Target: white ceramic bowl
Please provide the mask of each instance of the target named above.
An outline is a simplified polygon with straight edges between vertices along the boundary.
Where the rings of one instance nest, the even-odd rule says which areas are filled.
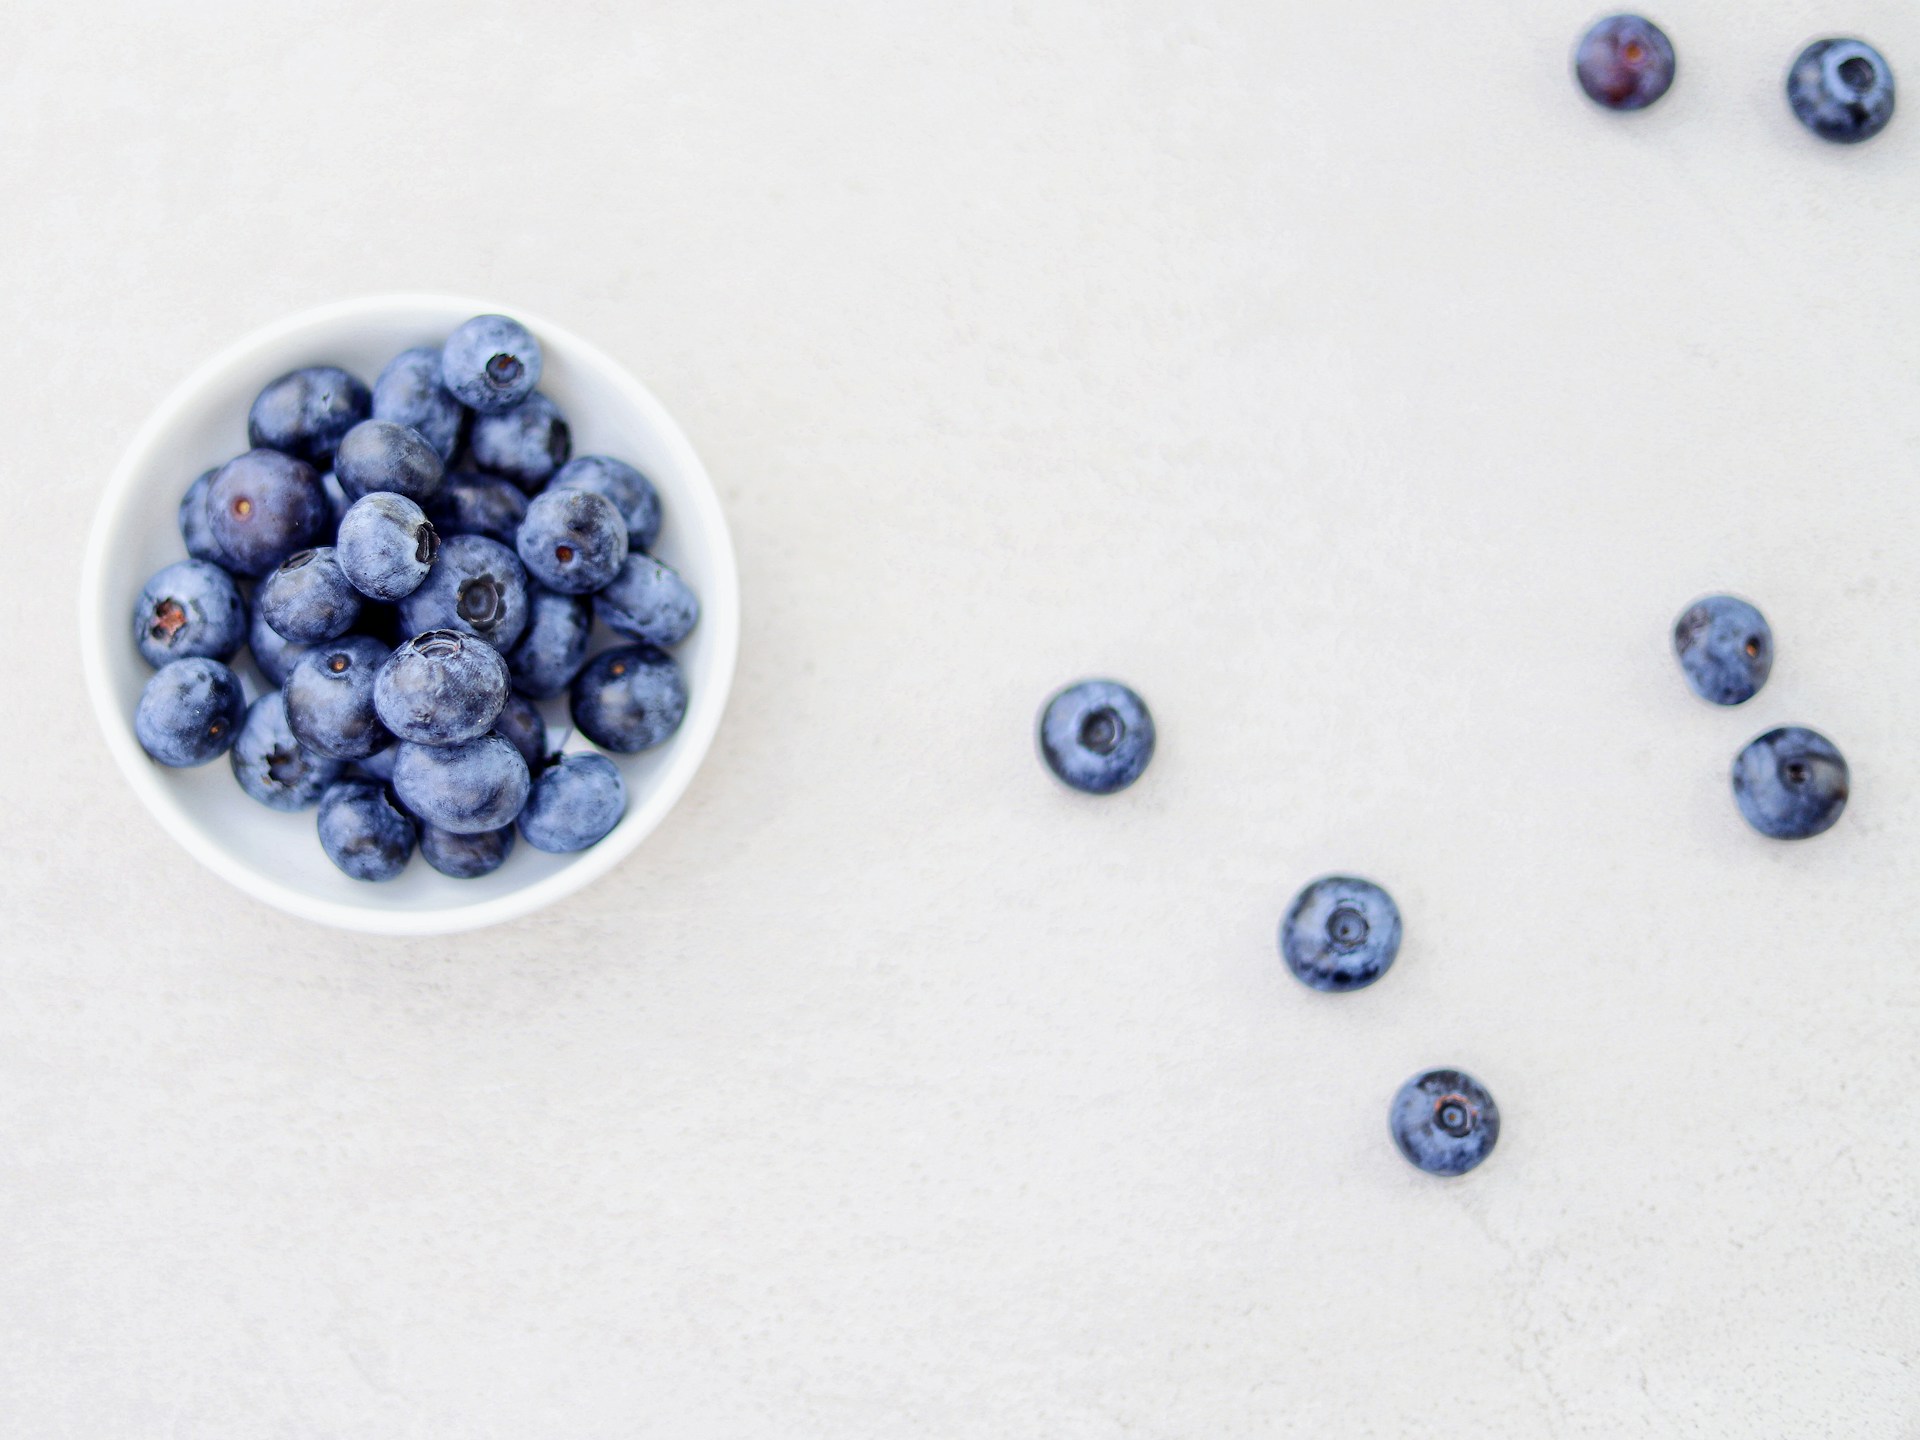
[[[299,314],[249,336],[203,365],[142,425],[108,484],[89,542],[81,590],[82,656],[91,695],[111,753],[143,803],[190,854],[247,893],[295,915],[336,926],[391,935],[445,934],[520,917],[574,892],[613,868],[655,828],[684,792],[708,750],[724,709],[736,660],[740,617],[735,559],[728,527],[711,482],[686,437],[652,394],[602,351],[519,307],[456,297],[401,295],[354,300]],[[629,792],[624,819],[598,845],[570,857],[543,854],[520,842],[506,864],[487,878],[461,881],[438,875],[417,856],[400,878],[380,885],[353,881],[332,866],[318,846],[313,811],[288,815],[265,808],[242,793],[225,758],[195,769],[171,770],[149,761],[134,737],[131,718],[150,670],[133,646],[131,609],[147,577],[186,553],[176,524],[179,499],[196,474],[246,449],[246,415],[257,390],[282,373],[308,364],[338,363],[369,381],[402,348],[441,341],[460,322],[478,313],[509,313],[533,330],[545,350],[541,387],[569,418],[576,454],[607,453],[633,463],[654,481],[666,518],[656,553],[685,576],[703,603],[699,626],[675,652],[688,680],[690,703],[681,729],[665,745],[635,756],[616,756]],[[555,739],[566,724],[564,699],[542,707]],[[239,666],[251,700],[262,684],[249,662]],[[565,748],[590,748],[576,737]]]

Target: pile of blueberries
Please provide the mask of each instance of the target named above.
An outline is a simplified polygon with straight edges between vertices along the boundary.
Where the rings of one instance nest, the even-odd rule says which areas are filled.
[[[398,354],[370,387],[339,367],[314,366],[279,377],[258,394],[248,417],[248,451],[195,479],[179,505],[179,525],[190,559],[166,566],[144,586],[132,616],[135,645],[154,668],[134,715],[139,744],[163,766],[199,766],[227,753],[242,790],[276,811],[316,809],[321,848],[349,877],[378,882],[400,875],[417,845],[431,867],[456,879],[488,875],[507,859],[518,835],[543,852],[579,852],[604,838],[626,810],[625,782],[605,753],[551,747],[538,702],[566,694],[573,727],[600,750],[631,754],[661,744],[679,728],[688,700],[686,681],[670,650],[694,629],[699,602],[681,576],[649,554],[663,523],[653,484],[633,466],[604,455],[572,457],[568,422],[538,386],[544,361],[536,337],[507,316],[481,315],[460,326],[444,344]],[[268,688],[250,703],[232,664],[245,647]],[[619,641],[587,658],[596,620]]]
[[[1311,881],[1294,899],[1279,924],[1279,954],[1294,977],[1313,990],[1336,993],[1358,990],[1379,981],[1397,958],[1402,936],[1401,912],[1387,891],[1367,879],[1335,874]],[[1157,736],[1152,716],[1137,692],[1113,680],[1095,679],[1070,685],[1047,700],[1038,722],[1038,747],[1044,763],[1061,782],[1076,790],[1100,796],[1118,792],[1141,778],[1153,755]],[[1841,753],[1824,736],[1802,726],[1772,729],[1743,747],[1733,765],[1732,786],[1738,810],[1757,832],[1773,839],[1808,839],[1832,827],[1847,803],[1850,774]],[[1435,1069],[1416,1075],[1399,1088],[1389,1107],[1389,1132],[1404,1158],[1423,1171],[1442,1176],[1463,1175],[1488,1157],[1500,1136],[1500,1111],[1485,1086],[1463,1070]],[[1731,596],[1714,594],[1687,607],[1674,626],[1672,645],[1693,692],[1717,705],[1739,705],[1758,693],[1772,669],[1773,641],[1769,625],[1754,605]]]

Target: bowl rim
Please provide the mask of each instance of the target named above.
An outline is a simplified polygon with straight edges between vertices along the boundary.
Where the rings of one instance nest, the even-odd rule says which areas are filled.
[[[115,762],[149,813],[197,861],[243,892],[295,916],[345,930],[392,936],[429,936],[470,931],[529,915],[603,877],[636,849],[676,805],[705,759],[725,712],[737,664],[740,626],[740,590],[733,538],[710,475],[678,423],[647,387],[597,345],[521,306],[434,292],[393,292],[342,300],[299,311],[238,337],[193,369],[142,422],[120,456],[96,506],[82,566],[79,612],[82,667],[95,715]],[[511,315],[572,360],[601,373],[639,412],[690,481],[692,506],[717,538],[702,589],[702,626],[711,657],[704,701],[669,743],[674,748],[641,802],[632,805],[614,832],[547,877],[504,895],[449,908],[379,909],[315,897],[256,869],[233,866],[166,788],[163,775],[141,750],[115,691],[107,655],[107,558],[115,535],[153,453],[199,395],[264,350],[309,329],[398,310]]]

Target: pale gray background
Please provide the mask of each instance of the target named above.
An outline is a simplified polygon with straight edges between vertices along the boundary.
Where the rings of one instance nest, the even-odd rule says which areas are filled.
[[[0,61],[0,476],[9,638],[0,731],[10,775],[0,864],[0,1433],[28,1437],[1039,1437],[1920,1436],[1916,875],[1919,866],[1920,18],[1904,0],[1667,0],[1683,79],[1656,112],[1622,119],[1588,108],[1566,75],[1584,4],[1378,0],[399,6],[14,4]],[[95,735],[72,652],[80,538],[119,448],[184,371],[250,328],[317,301],[398,287],[489,292],[570,324],[634,367],[686,423],[730,507],[745,582],[746,638],[732,712],[686,803],[632,861],[563,910],[453,942],[388,943],[319,931],[255,906],[186,861],[136,806]],[[1390,884],[1408,918],[1400,967],[1362,996],[1310,995],[1279,969],[1271,931],[1293,888],[1332,867]],[[1126,677],[1152,701],[1163,746],[1143,784],[1105,803],[1060,792],[1032,758],[1032,713],[1051,686],[1090,671]],[[1803,847],[1762,843],[1737,821],[1723,775],[1741,741],[1786,719],[1825,728],[1853,760],[1857,798],[1837,831]],[[1805,39],[1839,29],[1877,39],[1909,85],[1909,111],[1867,148],[1820,146],[1789,119],[1779,77]],[[1403,1076],[1437,1062],[1476,1070],[1508,1116],[1494,1160],[1453,1184],[1415,1174],[1386,1141],[1384,1103]],[[1671,615],[1719,585],[1763,602],[1782,655],[1770,688],[1737,714],[1693,702],[1665,650]]]

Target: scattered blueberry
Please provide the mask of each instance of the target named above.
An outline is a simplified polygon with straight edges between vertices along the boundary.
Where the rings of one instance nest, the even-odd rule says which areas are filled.
[[[529,583],[529,619],[522,638],[508,657],[515,688],[525,695],[543,699],[563,693],[584,663],[592,626],[593,606],[588,597],[558,594],[540,585]]]
[[[1838,749],[1822,735],[1802,726],[1774,728],[1751,741],[1736,758],[1732,774],[1733,791],[1740,811],[1753,828],[1768,837],[1785,840],[1809,838],[1823,833],[1838,820],[1849,799],[1849,767]]]
[[[525,569],[515,552],[503,545],[478,535],[449,536],[439,547],[439,553],[425,581],[401,602],[402,622],[413,634],[436,629],[455,629],[486,641],[504,654],[512,649],[525,628],[528,610],[528,583]]]
[[[206,561],[188,559],[169,565],[153,576],[142,590],[133,612],[133,635],[142,657],[157,668],[173,660],[199,656],[228,661],[237,653],[247,634],[247,614],[237,586],[226,570]]]
[[[1772,633],[1763,615],[1748,602],[1728,595],[1713,595],[1694,602],[1676,621],[1673,634],[1674,651],[1693,691],[1703,699],[1725,707],[1744,703],[1760,690],[1769,677],[1773,656]]]
[[[469,455],[481,470],[508,478],[530,494],[542,488],[571,454],[571,437],[567,422],[550,399],[537,392],[506,413],[476,416],[469,438]]]
[[[174,768],[203,765],[229,750],[241,729],[246,707],[240,682],[230,669],[218,660],[198,656],[168,662],[146,682],[136,712],[134,733],[147,754],[160,763]]]
[[[309,646],[287,640],[271,627],[261,610],[260,597],[257,590],[253,600],[248,633],[248,649],[263,676],[275,690],[284,685],[294,665]]]
[[[342,435],[370,413],[371,395],[364,384],[347,372],[332,366],[315,366],[291,372],[266,386],[252,404],[248,422],[249,443],[254,447],[277,451],[317,466],[327,466]]]
[[[1280,926],[1280,951],[1293,976],[1314,990],[1336,992],[1360,989],[1377,981],[1395,962],[1401,939],[1401,919],[1396,904],[1383,888],[1363,879],[1333,875],[1312,882],[1296,896]]]
[[[686,682],[677,664],[669,654],[643,642],[606,650],[589,662],[571,684],[570,707],[575,726],[594,744],[617,753],[633,753],[661,744],[677,730],[684,716],[688,698]]]
[[[399,353],[381,372],[372,387],[371,408],[372,418],[392,421],[418,432],[435,450],[443,462],[450,462],[456,452],[467,412],[441,383],[441,351],[436,347],[422,346]]]
[[[250,576],[264,575],[296,551],[324,543],[331,519],[331,508],[316,470],[303,461],[270,449],[254,449],[226,463],[216,474],[207,494],[211,535],[233,569]]]
[[[432,502],[425,508],[440,535],[477,534],[512,547],[527,510],[527,497],[516,485],[500,477],[469,472],[450,472]]]
[[[542,373],[542,352],[536,339],[519,323],[500,315],[480,315],[462,324],[446,342],[441,354],[441,382],[458,401],[482,415],[500,414],[523,402],[534,389]]]
[[[662,523],[661,504],[655,487],[640,471],[622,461],[603,455],[587,455],[569,460],[554,476],[547,489],[585,489],[604,495],[619,508],[628,530],[629,543],[631,550],[650,550],[657,539]]]
[[[455,879],[472,879],[491,873],[504,863],[514,847],[516,833],[510,824],[497,829],[470,834],[460,834],[429,825],[423,827],[420,836],[420,852],[432,868]]]
[[[246,794],[275,810],[296,811],[312,806],[344,769],[344,762],[323,757],[301,746],[288,725],[283,693],[276,689],[255,700],[248,710],[230,756],[234,774]]]
[[[489,645],[456,631],[438,630],[421,633],[386,657],[372,686],[373,703],[381,722],[398,738],[426,745],[445,746],[467,741],[488,731],[501,713],[509,693],[509,675],[505,659]]]
[[[1796,117],[1819,138],[1837,143],[1857,143],[1870,139],[1886,127],[1895,112],[1895,84],[1890,66],[1875,48],[1861,41],[1835,38],[1816,41],[1800,53],[1790,69],[1786,85],[1788,101]]]
[[[217,466],[201,474],[188,489],[181,501],[178,511],[179,528],[189,554],[194,559],[225,565],[226,558],[213,535],[208,507],[208,496],[213,478],[219,471]]]
[[[1134,690],[1111,680],[1087,680],[1067,687],[1049,699],[1039,721],[1039,746],[1047,767],[1067,786],[1092,794],[1111,794],[1133,784],[1148,766],[1155,748],[1155,728],[1148,709]]]
[[[519,821],[520,831],[531,847],[550,853],[570,853],[590,847],[612,830],[625,810],[625,784],[618,769],[607,757],[594,753],[574,753],[555,757],[536,774]]]
[[[532,771],[547,759],[547,734],[545,722],[538,708],[524,694],[510,694],[494,725],[495,731],[513,743]]]
[[[423,505],[435,495],[444,477],[444,462],[431,445],[417,432],[392,421],[369,419],[355,426],[340,441],[333,470],[348,500],[357,500],[369,494],[385,492],[401,495]]]
[[[1593,101],[1612,110],[1629,111],[1645,108],[1665,95],[1675,79],[1676,59],[1673,47],[1665,33],[1648,19],[1624,13],[1598,21],[1581,40],[1575,54],[1575,73],[1582,88]]]
[[[319,804],[317,827],[322,849],[338,868],[354,879],[374,882],[389,881],[401,873],[411,856],[415,842],[414,823],[394,805],[384,785],[368,780],[346,779],[328,786]]]
[[[615,505],[605,497],[581,488],[541,493],[532,499],[516,540],[518,553],[532,579],[561,594],[584,595],[606,586],[627,558],[628,544],[625,526]]]
[[[512,823],[527,799],[530,782],[527,764],[510,741],[490,733],[452,745],[402,744],[395,762],[393,785],[401,801],[426,823],[461,835],[489,831]]]
[[[394,738],[382,723],[375,707],[375,681],[389,655],[388,648],[369,636],[350,635],[319,644],[300,657],[284,687],[286,715],[290,729],[304,747],[324,757],[341,760],[363,760],[388,745]]]
[[[342,570],[332,546],[296,552],[266,577],[257,590],[257,603],[269,626],[286,639],[311,644],[341,636],[354,626],[361,609],[361,597]]]
[[[1500,1129],[1500,1113],[1489,1092],[1471,1076],[1459,1070],[1437,1069],[1419,1074],[1405,1083],[1393,1098],[1389,1119],[1391,1135],[1404,1157],[1417,1168],[1435,1175],[1458,1176],[1476,1167],[1495,1149]]]
[[[599,619],[620,636],[668,648],[680,643],[696,626],[700,611],[697,597],[678,572],[649,555],[631,553],[613,578],[593,597],[594,610]]]
[[[375,600],[398,601],[414,593],[427,578],[441,547],[440,537],[418,504],[402,495],[377,492],[355,501],[338,528],[337,557],[343,572],[356,590]]]

